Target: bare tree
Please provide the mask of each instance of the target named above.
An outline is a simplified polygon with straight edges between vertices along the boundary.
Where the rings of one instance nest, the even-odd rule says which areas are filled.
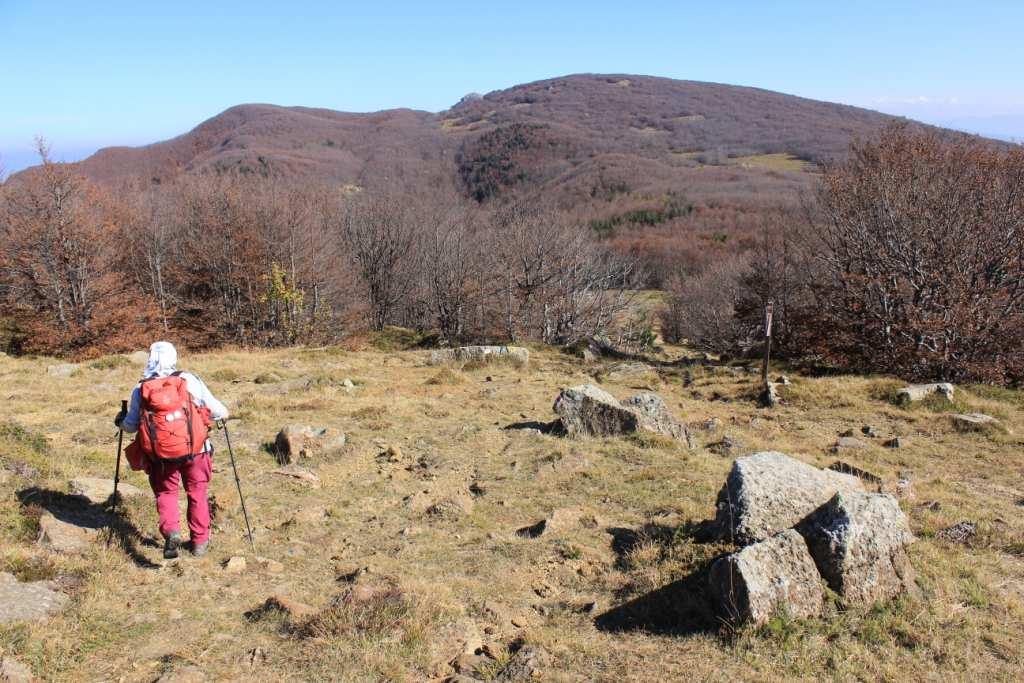
[[[377,196],[352,200],[341,217],[341,234],[353,263],[365,287],[369,305],[370,327],[375,330],[382,330],[392,319],[399,306],[416,289],[413,273],[418,250],[416,248],[417,232],[409,207],[394,197]]]

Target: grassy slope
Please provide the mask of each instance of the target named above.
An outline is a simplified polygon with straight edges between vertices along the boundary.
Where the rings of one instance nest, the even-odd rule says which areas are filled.
[[[756,375],[696,368],[686,389],[679,368],[645,378],[603,383],[620,398],[649,385],[690,423],[718,417],[720,428],[697,434],[702,447],[692,453],[660,440],[613,439],[577,442],[501,429],[512,422],[552,419],[551,404],[560,387],[593,380],[594,369],[555,351],[538,351],[529,370],[498,366],[442,374],[425,364],[425,352],[327,351],[223,352],[186,358],[185,366],[201,374],[242,420],[233,424],[237,454],[262,555],[282,561],[286,572],[229,574],[218,564],[230,555],[249,555],[226,452],[221,451],[212,490],[219,508],[213,556],[155,570],[138,567],[116,545],[77,559],[53,555],[33,545],[31,511],[20,507],[15,493],[32,484],[64,492],[68,478],[83,473],[110,476],[114,451],[110,418],[138,374],[132,365],[80,369],[69,381],[45,375],[46,360],[0,358],[5,416],[29,431],[0,435],[0,463],[28,462],[40,470],[36,477],[0,473],[0,568],[28,578],[61,576],[74,597],[71,608],[44,626],[0,626],[0,649],[16,655],[47,680],[148,680],[191,661],[219,680],[420,680],[443,672],[453,625],[473,621],[486,640],[505,644],[519,635],[544,646],[554,659],[545,672],[549,680],[760,679],[1013,679],[1024,665],[1024,571],[1020,437],[957,433],[941,410],[896,408],[883,399],[895,385],[891,380],[859,377],[795,378],[786,406],[767,413],[750,402]],[[911,551],[925,599],[799,623],[780,618],[760,631],[716,632],[699,599],[700,571],[725,547],[697,543],[686,524],[708,518],[731,460],[703,448],[727,434],[742,441],[741,453],[770,447],[822,466],[837,458],[826,451],[840,431],[866,424],[908,438],[903,450],[885,450],[875,438],[868,449],[839,456],[892,482],[903,469],[913,476],[916,501],[902,501],[920,538]],[[307,639],[282,634],[280,620],[247,621],[243,615],[277,592],[319,607],[345,587],[336,578],[361,567],[398,581],[409,597],[393,624]],[[307,463],[323,480],[320,490],[269,473],[277,465],[260,446],[291,421],[339,428],[351,436],[345,452]],[[581,506],[600,517],[600,527],[523,539],[514,530],[540,520],[557,507]],[[1024,434],[1024,401],[1018,392],[961,392],[963,406],[1001,416],[1016,434]],[[430,517],[424,505],[467,490],[472,481],[485,485],[471,513],[458,519]],[[981,539],[971,547],[948,545],[933,537],[934,532],[963,518],[981,522]],[[319,376],[320,387],[277,395],[251,379],[268,370],[287,377]],[[155,534],[155,514],[145,498],[128,504],[130,520],[148,536]],[[636,599],[633,623],[599,615]],[[401,447],[398,463],[377,457],[388,444]],[[351,396],[334,383],[347,376],[360,385]],[[262,648],[267,660],[250,669],[251,649]],[[158,562],[158,548],[139,546],[143,555]],[[51,452],[31,440],[31,433],[45,435]],[[593,615],[576,609],[591,600],[598,604]],[[132,472],[127,480],[145,489],[145,479]],[[500,661],[480,673],[494,674]]]

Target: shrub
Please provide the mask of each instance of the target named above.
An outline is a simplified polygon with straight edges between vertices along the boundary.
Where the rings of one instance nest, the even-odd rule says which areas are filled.
[[[886,130],[878,139],[853,144],[849,160],[826,170],[811,215],[811,229],[802,233],[805,286],[812,296],[799,312],[800,334],[793,341],[841,366],[884,371],[915,379],[973,380],[999,383],[1018,382],[1024,377],[1024,148],[1005,149],[967,136],[954,138],[898,126]]]

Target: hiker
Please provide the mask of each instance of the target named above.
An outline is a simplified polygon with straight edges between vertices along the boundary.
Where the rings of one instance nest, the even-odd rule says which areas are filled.
[[[192,373],[176,371],[177,353],[172,343],[161,341],[153,344],[142,378],[132,393],[127,412],[118,412],[114,423],[126,432],[139,434],[125,452],[132,469],[146,471],[156,499],[160,531],[165,540],[164,558],[177,558],[182,541],[178,503],[179,484],[183,481],[188,501],[187,512],[191,550],[194,556],[203,556],[209,550],[210,520],[207,487],[211,477],[213,447],[207,432],[213,422],[225,420],[229,415],[225,406],[213,396],[204,383]]]

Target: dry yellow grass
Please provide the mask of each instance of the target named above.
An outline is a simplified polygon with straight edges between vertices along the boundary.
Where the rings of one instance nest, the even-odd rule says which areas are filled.
[[[699,680],[1013,680],[1020,676],[1024,630],[1024,484],[1020,434],[1024,434],[1024,403],[1017,391],[961,390],[961,406],[1000,417],[1011,433],[959,434],[941,408],[898,408],[884,400],[895,384],[888,378],[794,376],[781,408],[763,411],[752,403],[756,375],[720,368],[666,366],[655,388],[689,424],[718,420],[710,431],[695,431],[701,447],[693,451],[660,439],[569,440],[505,426],[553,419],[551,404],[560,387],[591,381],[598,371],[559,351],[535,349],[528,369],[500,364],[448,373],[426,365],[425,351],[344,351],[333,349],[183,354],[182,366],[200,374],[240,419],[230,427],[260,555],[282,562],[284,573],[264,572],[252,560],[221,434],[212,491],[218,510],[211,556],[161,567],[159,548],[138,544],[138,563],[116,544],[77,558],[55,555],[34,545],[32,511],[16,495],[32,485],[61,493],[76,474],[112,475],[114,448],[112,417],[140,370],[117,361],[84,365],[68,380],[46,375],[47,360],[0,358],[4,411],[0,440],[0,567],[25,579],[59,577],[74,597],[68,610],[44,625],[0,625],[0,648],[53,681],[106,680],[144,681],[189,664],[203,667],[211,680],[421,680],[442,677],[459,649],[458,632],[474,626],[498,657],[479,664],[478,675],[494,676],[509,655],[502,648],[520,638],[549,652],[546,680],[604,681]],[[920,540],[910,550],[925,598],[798,623],[781,617],[760,630],[718,630],[702,602],[702,572],[724,546],[697,541],[694,524],[713,515],[714,498],[733,460],[705,449],[725,434],[741,442],[734,456],[769,447],[824,467],[838,458],[879,475],[890,485],[902,470],[912,477],[915,499],[902,501]],[[294,422],[339,428],[350,436],[345,451],[302,463],[321,477],[321,489],[271,473],[278,465],[263,448],[281,426]],[[245,618],[274,593],[323,609],[361,568],[363,576],[400,587],[400,593],[353,614],[326,609],[305,625],[287,625],[281,617]],[[515,533],[559,509],[576,507],[599,519],[599,524],[533,539]],[[903,449],[886,449],[874,438],[864,450],[836,455],[826,452],[840,431],[867,424],[905,440]],[[127,504],[127,521],[148,538],[157,534],[152,502],[146,498]],[[965,518],[979,523],[979,536],[970,546],[946,544],[934,533]],[[220,564],[231,555],[248,556],[249,571],[231,575]],[[315,378],[310,388],[281,392],[278,379]],[[621,398],[636,391],[629,377],[603,385]],[[447,503],[427,512],[436,502],[470,500],[462,514]],[[16,463],[29,463],[38,473],[12,472]],[[126,481],[147,488],[140,473],[129,473]],[[357,384],[350,394],[340,383],[347,377]]]
[[[774,153],[757,155],[741,156],[730,159],[730,163],[747,167],[760,167],[780,171],[800,172],[810,170],[814,165],[786,153]]]

